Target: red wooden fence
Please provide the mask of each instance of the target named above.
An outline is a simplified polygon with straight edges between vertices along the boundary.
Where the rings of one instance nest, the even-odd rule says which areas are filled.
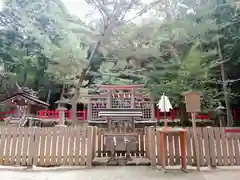
[[[57,110],[41,110],[37,112],[37,117],[41,118],[52,119],[57,119],[59,116],[59,111]],[[179,119],[181,113],[179,109],[175,109],[167,113],[167,118],[170,120]],[[77,116],[79,120],[86,120],[87,118],[87,109],[81,111],[77,111]],[[200,113],[196,115],[196,118],[202,120],[210,119],[211,115],[209,112],[206,116],[206,114],[204,114]],[[10,110],[12,111],[4,112],[0,112],[0,120],[3,120],[3,118],[13,114],[15,113],[14,110]],[[164,117],[164,113],[159,111],[157,108],[155,111],[155,116],[157,120],[163,119]],[[240,117],[240,109],[237,109],[233,110],[233,119],[236,120]],[[65,117],[69,118],[67,119],[72,119],[72,114],[71,110],[67,110],[66,112],[65,110]],[[190,119],[190,115],[189,113],[189,117]]]
[[[58,119],[59,117],[59,111],[57,110],[41,110],[37,112],[37,117],[45,119]],[[79,120],[86,120],[87,118],[87,110],[82,110],[84,111],[77,111],[77,116]],[[65,113],[65,117],[71,120],[72,118],[72,111],[70,110],[66,110]]]

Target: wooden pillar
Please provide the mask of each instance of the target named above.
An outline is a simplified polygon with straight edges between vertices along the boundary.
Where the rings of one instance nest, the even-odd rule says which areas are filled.
[[[107,104],[107,108],[112,108],[112,90],[108,90],[107,94],[108,92]]]
[[[156,165],[156,149],[155,144],[156,146],[155,139],[155,129],[152,125],[151,127],[147,128],[148,137],[149,149],[149,157],[151,165],[151,166],[155,167]]]
[[[132,88],[131,95],[131,108],[135,108],[135,92],[136,92],[135,88]]]
[[[151,99],[151,121],[154,121],[155,119],[155,103],[154,99]]]
[[[87,120],[90,120],[91,122],[92,118],[92,104],[90,100],[89,99],[87,110]]]
[[[28,104],[27,106],[26,113],[26,117],[30,117],[29,116],[31,112],[31,104]],[[32,118],[30,118],[29,123],[29,127],[32,127],[33,125]],[[25,121],[25,117],[24,120],[22,121]]]

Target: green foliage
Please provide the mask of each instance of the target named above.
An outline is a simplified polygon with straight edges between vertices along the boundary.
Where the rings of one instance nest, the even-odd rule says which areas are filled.
[[[189,0],[173,1],[164,7],[160,3],[151,9],[153,14],[147,21],[141,22],[124,21],[125,15],[143,5],[138,0],[129,6],[130,1],[120,1],[115,4],[118,8],[113,11],[114,4],[102,4],[103,1],[86,1],[91,5],[95,5],[101,15],[101,19],[96,19],[91,25],[86,25],[83,19],[79,19],[69,14],[60,0],[44,0],[18,1],[6,0],[4,9],[0,14],[0,25],[4,28],[0,28],[0,60],[5,66],[6,75],[0,78],[2,85],[0,91],[4,95],[13,92],[15,82],[27,85],[32,88],[42,90],[44,98],[50,88],[54,93],[60,93],[59,85],[64,85],[71,93],[80,78],[82,70],[88,66],[90,54],[95,52],[90,64],[90,69],[83,84],[87,87],[92,87],[96,84],[131,84],[142,83],[146,85],[149,94],[157,101],[164,92],[168,95],[175,106],[181,104],[181,93],[190,90],[202,91],[203,109],[212,109],[218,101],[223,99],[223,95],[220,81],[218,49],[215,41],[219,37],[224,60],[226,73],[229,79],[235,79],[239,77],[239,59],[240,55],[238,49],[240,48],[239,33],[239,10],[234,3],[222,3],[211,1],[197,3]],[[235,94],[239,91],[239,85],[229,84],[228,88]],[[99,38],[103,38],[98,49],[94,52],[94,45],[98,42]],[[188,13],[193,5],[194,13]],[[179,5],[179,3],[185,4],[188,8]]]

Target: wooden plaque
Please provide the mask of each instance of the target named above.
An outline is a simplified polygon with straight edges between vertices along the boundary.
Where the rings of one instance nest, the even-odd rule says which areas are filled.
[[[201,93],[192,91],[191,92],[187,92],[183,94],[185,98],[186,108],[187,112],[201,112],[201,104],[200,100],[201,96]]]

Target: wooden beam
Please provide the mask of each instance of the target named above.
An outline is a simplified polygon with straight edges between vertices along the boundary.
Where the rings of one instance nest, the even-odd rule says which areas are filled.
[[[105,103],[106,105],[107,101],[105,101],[101,102],[96,100],[96,101],[91,100],[93,101],[91,101],[89,102],[95,104],[100,103],[98,104]],[[149,101],[141,101],[139,102],[135,102],[135,106],[137,104],[143,104],[152,103]]]
[[[101,89],[127,89],[138,88],[142,88],[145,86],[141,84],[133,84],[131,85],[98,85],[97,87]]]
[[[108,93],[103,93],[105,94],[95,95],[86,95],[81,97],[88,98],[100,98],[98,99],[103,98],[108,98],[109,93],[108,95]],[[151,99],[147,96],[142,94],[141,94],[135,94],[134,97],[141,98]],[[118,96],[123,97],[124,95],[124,93],[121,93],[117,94],[119,93],[115,93],[111,95],[117,97]],[[129,96],[130,95],[126,93],[125,96]],[[132,96],[130,93],[131,97],[132,97]]]

